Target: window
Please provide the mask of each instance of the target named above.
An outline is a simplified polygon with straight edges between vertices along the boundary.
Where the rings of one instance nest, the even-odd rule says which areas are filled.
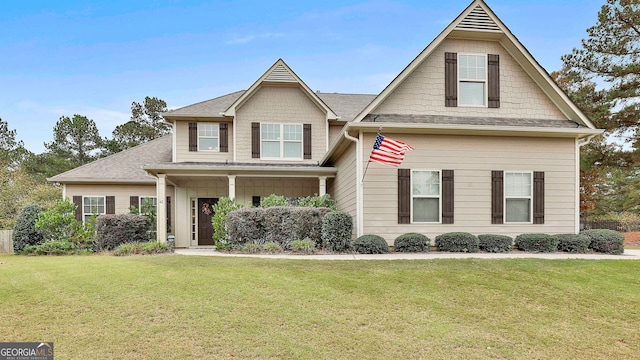
[[[100,215],[105,214],[105,196],[83,196],[83,221],[86,222],[90,220],[94,215]]]
[[[219,151],[219,124],[215,123],[197,123],[198,139],[198,151]]]
[[[139,207],[138,207],[140,214],[146,215],[149,214],[157,214],[157,198],[155,197],[141,197],[143,196],[139,197]]]
[[[260,132],[261,138],[261,153],[262,158],[271,159],[303,159],[303,129],[302,124],[268,124],[262,123]]]
[[[505,206],[505,222],[510,223],[527,223],[531,222],[532,206],[532,194],[533,190],[532,183],[532,172],[505,172],[504,190]]]
[[[412,203],[412,222],[440,222],[441,178],[440,171],[424,170],[412,170],[411,183],[412,195],[411,199]]]
[[[459,94],[459,103],[463,106],[484,106],[486,97],[487,62],[486,55],[466,54],[459,54],[458,64]]]

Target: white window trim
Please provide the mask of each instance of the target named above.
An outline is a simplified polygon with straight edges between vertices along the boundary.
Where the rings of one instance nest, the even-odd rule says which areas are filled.
[[[95,213],[97,216],[101,215],[106,214],[106,206],[107,208],[106,200],[106,196],[98,195],[83,195],[82,198],[82,216],[83,224],[84,222],[85,224],[87,215],[90,216],[94,215],[94,213],[89,213],[85,213],[85,198],[102,198],[103,200],[104,208],[104,212],[102,213]]]
[[[411,191],[410,211],[411,215],[411,224],[442,224],[442,169],[411,169],[410,191]],[[413,195],[414,176],[414,172],[438,172],[439,176],[439,195]],[[438,222],[422,222],[414,221],[414,212],[413,214],[414,205],[413,207],[414,198],[438,198]]]
[[[301,123],[276,123],[260,122],[260,154],[262,160],[269,160],[292,161],[302,161],[304,157],[304,125]],[[263,141],[275,142],[277,140],[263,140],[262,135],[262,125],[278,125],[280,129],[280,137],[279,141],[280,149],[280,157],[267,157],[263,156],[264,152],[263,147]],[[293,142],[300,143],[301,157],[297,158],[284,157],[284,125],[295,125],[300,126],[301,134],[301,140],[285,140],[290,143]]]
[[[456,63],[457,81],[458,107],[465,107],[488,108],[488,54],[484,53],[458,53],[458,59]],[[462,79],[460,76],[460,57],[465,55],[472,56],[480,56],[484,57],[485,69],[485,78],[482,82],[476,79]],[[466,104],[460,103],[461,95],[460,83],[463,82],[484,83],[484,94],[483,105]]]
[[[143,199],[146,199],[151,198],[156,200],[156,206],[155,204],[156,211],[156,215],[157,213],[157,209],[158,205],[157,200],[157,196],[138,196],[138,208],[139,212],[141,212],[143,204]]]
[[[516,225],[529,224],[533,224],[533,192],[534,190],[533,171],[504,171],[503,192],[504,196],[503,197],[503,224]],[[529,174],[530,178],[530,192],[528,197],[524,196],[507,196],[507,174]],[[507,222],[507,199],[529,199],[529,221],[523,222]]]
[[[202,122],[198,122],[197,125],[197,150],[200,152],[220,152],[220,124],[218,123]],[[202,125],[206,125],[217,126],[218,128],[218,136],[201,136],[200,134],[200,130]],[[207,149],[202,149],[201,150],[200,143],[201,138],[210,139],[217,139],[218,141],[218,147],[216,148],[211,150]]]

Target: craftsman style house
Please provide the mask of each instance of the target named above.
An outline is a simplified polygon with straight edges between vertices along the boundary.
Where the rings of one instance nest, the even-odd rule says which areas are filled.
[[[159,241],[173,233],[177,247],[212,245],[211,205],[221,197],[231,197],[247,206],[258,204],[261,198],[272,193],[292,197],[329,193],[340,208],[354,217],[354,235],[379,234],[391,244],[396,236],[408,232],[420,232],[430,237],[452,231],[514,235],[527,232],[570,233],[579,231],[579,149],[591,136],[601,133],[567,97],[483,0],[475,0],[440,34],[379,94],[369,95],[313,92],[283,60],[278,60],[245,91],[239,91],[164,113],[164,117],[173,127],[173,134],[49,178],[63,185],[63,196],[77,203],[79,220],[95,213],[127,213],[130,206],[153,205],[157,210],[157,232]],[[408,152],[399,168],[371,162],[365,173],[374,140],[379,129],[384,136],[410,144],[415,150]]]

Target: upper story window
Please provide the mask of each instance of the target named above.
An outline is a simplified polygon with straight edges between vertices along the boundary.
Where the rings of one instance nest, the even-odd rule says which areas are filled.
[[[412,170],[411,182],[412,194],[412,222],[421,223],[429,222],[434,223],[440,222],[440,218],[441,180],[440,171],[434,170]]]
[[[485,54],[459,54],[458,64],[459,94],[459,106],[485,106],[486,102],[487,59]]]
[[[532,172],[505,172],[504,190],[505,198],[505,222],[510,223],[527,223],[531,222],[532,206],[532,197],[533,189],[532,182]]]
[[[90,220],[94,216],[101,215],[106,213],[105,208],[105,196],[83,196],[83,221],[86,222]]]
[[[302,124],[276,124],[262,123],[260,126],[261,157],[264,159],[281,159],[302,160],[303,156],[303,128]]]
[[[198,139],[198,151],[219,151],[219,123],[197,123]]]

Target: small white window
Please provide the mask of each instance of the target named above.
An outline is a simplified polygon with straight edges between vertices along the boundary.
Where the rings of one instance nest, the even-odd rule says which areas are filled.
[[[105,196],[83,196],[83,221],[86,222],[90,221],[92,217],[100,215],[105,214]]]
[[[459,105],[464,106],[486,106],[487,60],[486,55],[480,54],[459,54],[458,67],[459,91]]]
[[[154,214],[156,214],[157,208],[157,198],[155,197],[141,197],[143,196],[139,197],[139,213],[143,215]]]
[[[219,151],[219,124],[215,123],[198,123],[198,151]]]
[[[301,160],[303,156],[303,129],[302,124],[275,124],[261,123],[261,157],[264,159],[280,159]]]
[[[505,204],[505,222],[510,223],[530,223],[532,211],[532,172],[506,172],[504,184]]]
[[[438,170],[413,170],[411,178],[412,198],[412,222],[419,223],[436,223],[440,222],[441,192],[441,172]]]

